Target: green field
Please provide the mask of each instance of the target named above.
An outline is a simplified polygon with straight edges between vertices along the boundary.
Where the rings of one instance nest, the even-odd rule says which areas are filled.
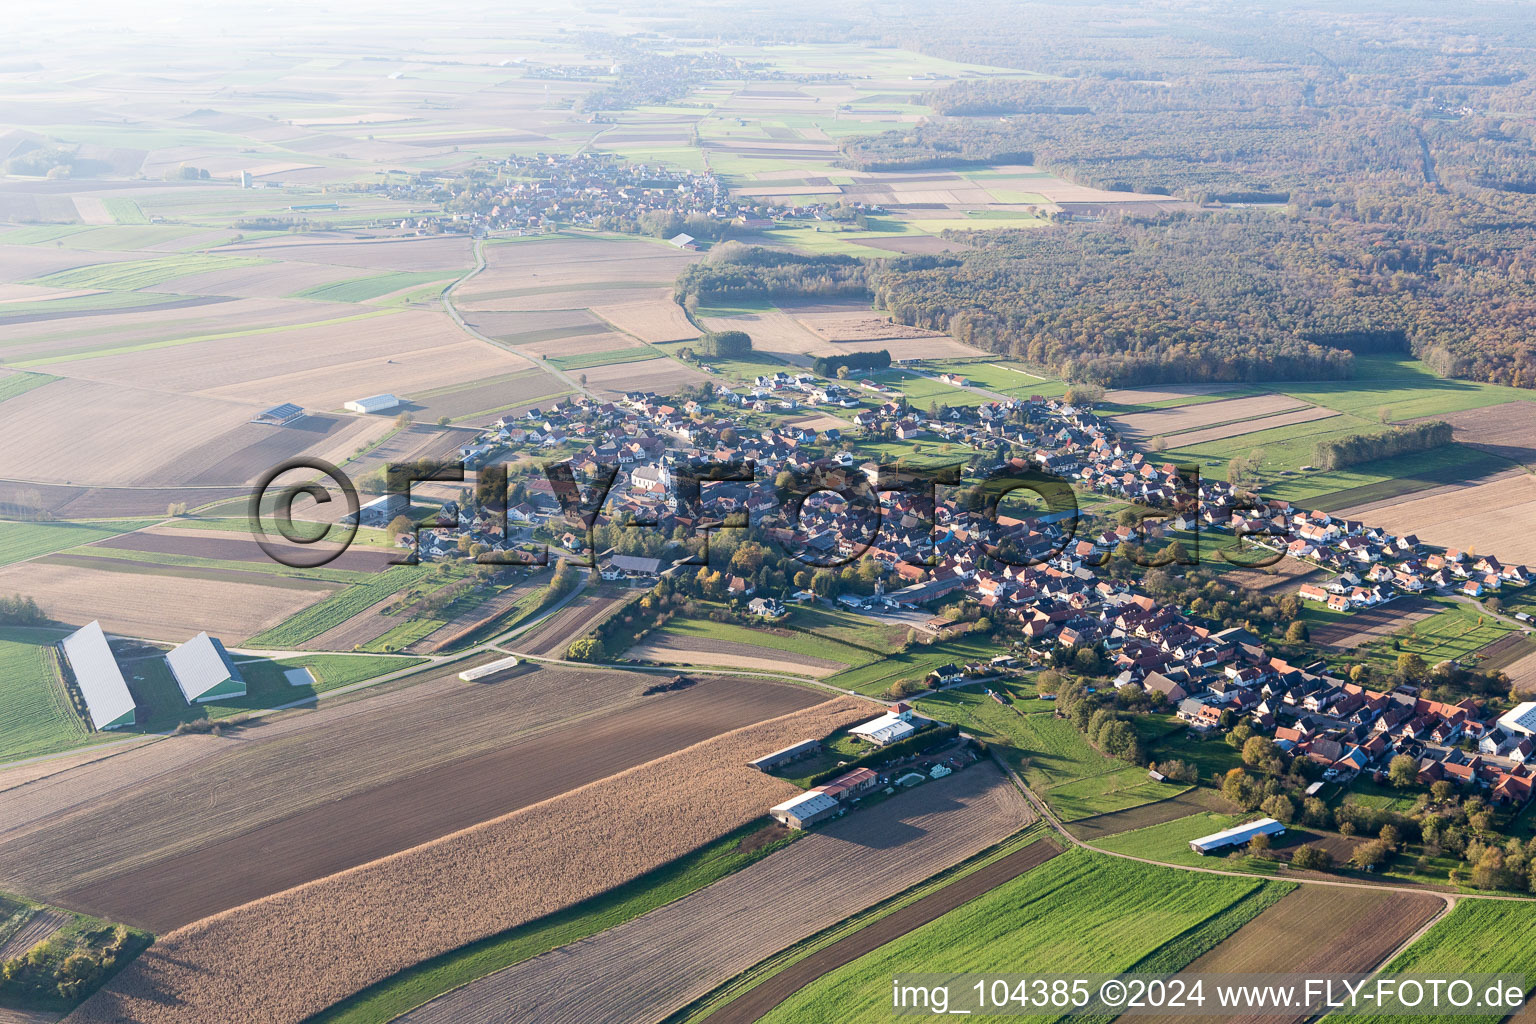
[[[1464,900],[1384,969],[1383,974],[1449,978],[1460,975],[1509,973],[1524,975],[1527,989],[1536,983],[1536,947],[1527,940],[1536,928],[1536,903]],[[1373,1014],[1335,1013],[1325,1018],[1334,1024],[1407,1019],[1425,1024],[1472,1024],[1479,1021],[1491,1024],[1505,1018],[1505,1013],[1474,1015],[1427,1014],[1421,1009],[1412,1016],[1385,1017]]]
[[[761,1019],[764,1024],[825,1024],[828,1007],[836,1007],[839,1024],[891,1020],[891,977],[915,970],[927,973],[1001,972],[1176,972],[1287,893],[1293,886],[1253,879],[1199,875],[1071,850],[809,985]]]
[[[574,370],[590,367],[652,360],[658,358],[658,353],[647,345],[601,352],[580,354],[568,356],[554,356],[547,359],[549,363],[563,370]]]
[[[1370,502],[1409,495],[1437,486],[1475,482],[1513,468],[1510,461],[1469,446],[1452,443],[1432,450],[1368,462],[1346,469],[1282,478],[1266,487],[1266,495],[1329,511],[1339,510]]]
[[[70,705],[62,683],[58,678],[48,648],[37,643],[0,639],[0,761],[8,761],[66,750],[88,741],[93,735]]]
[[[400,271],[357,278],[309,288],[295,293],[289,297],[338,302],[363,302],[415,286],[448,281],[459,275],[451,272],[436,271],[408,272]]]
[[[1399,421],[1439,415],[1511,401],[1530,401],[1536,398],[1530,390],[1438,377],[1421,361],[1383,356],[1366,357],[1356,356],[1356,376],[1348,380],[1297,383],[1277,389],[1315,404],[1375,421],[1382,409],[1388,409],[1392,420]]]
[[[0,521],[0,566],[90,543],[153,525],[161,520],[117,520],[93,522],[30,522]]]
[[[445,992],[503,968],[614,927],[697,890],[756,861],[782,847],[789,839],[779,839],[746,851],[742,841],[765,826],[756,821],[688,855],[572,907],[492,937],[468,945],[404,971],[311,1018],[311,1024],[382,1024]]]
[[[675,619],[654,634],[703,640],[717,640],[754,646],[776,651],[839,662],[852,667],[867,665],[878,660],[881,656],[876,652],[821,637],[791,631],[786,636],[766,628],[750,628],[730,623],[720,623],[707,619]]]
[[[99,264],[59,271],[34,280],[29,283],[58,288],[94,288],[123,291],[130,291],[159,285],[183,276],[266,264],[272,261],[261,258],[211,254],[190,254]]]
[[[1176,783],[1155,781],[1148,775],[1147,770],[1136,766],[1128,766],[1123,769],[1062,784],[1043,793],[1052,808],[1065,823],[1105,813],[1128,809],[1175,796],[1188,791],[1194,787]]]
[[[16,397],[59,378],[48,374],[27,372],[17,372],[0,377],[0,402]]]
[[[951,662],[959,664],[980,659],[989,659],[997,653],[988,641],[970,639],[962,637],[925,647],[920,646],[834,674],[824,680],[831,685],[851,689],[870,695],[886,694],[895,683],[906,680],[920,681],[932,671],[942,665]]]
[[[364,581],[353,584],[324,600],[301,611],[282,623],[248,639],[247,646],[285,648],[294,646],[321,634],[375,603],[408,586],[419,578],[420,566],[398,565],[370,576]]]
[[[1393,661],[1398,653],[1417,653],[1431,666],[1443,660],[1461,659],[1511,632],[1515,627],[1478,611],[1466,603],[1446,604],[1442,611],[1405,627],[1412,634],[1399,640],[1400,648],[1395,649],[1383,644],[1380,656]]]

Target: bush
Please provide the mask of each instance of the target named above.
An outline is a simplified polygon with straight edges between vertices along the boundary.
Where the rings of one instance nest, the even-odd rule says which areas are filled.
[[[1299,869],[1314,870],[1328,870],[1332,865],[1332,856],[1325,848],[1312,844],[1305,844],[1295,849],[1291,860],[1292,866]]]

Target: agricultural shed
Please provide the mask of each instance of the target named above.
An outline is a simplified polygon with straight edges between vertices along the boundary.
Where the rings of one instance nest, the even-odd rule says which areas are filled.
[[[1273,818],[1264,818],[1190,841],[1190,848],[1201,856],[1229,847],[1241,845],[1260,834],[1275,836],[1285,832],[1284,824]]]
[[[821,752],[821,740],[813,738],[801,741],[765,755],[750,762],[750,766],[760,771],[767,772],[802,757]]]
[[[391,411],[399,407],[401,403],[400,399],[392,394],[384,393],[346,402],[344,408],[348,411],[365,414],[381,413]]]
[[[790,828],[804,829],[837,814],[841,807],[837,800],[823,792],[813,790],[799,795],[771,808],[769,813],[776,820]]]
[[[1518,705],[1499,719],[1499,723],[1505,730],[1516,734],[1528,736],[1536,735],[1536,701],[1527,701]]]
[[[166,660],[187,702],[191,704],[222,698],[245,696],[247,689],[246,682],[220,641],[204,632],[166,654]]]
[[[135,718],[135,703],[98,621],[93,621],[63,640],[62,647],[96,730],[106,730],[134,724]]]
[[[252,423],[280,426],[285,425],[303,416],[304,412],[303,408],[293,403],[283,403],[264,410],[252,419]]]

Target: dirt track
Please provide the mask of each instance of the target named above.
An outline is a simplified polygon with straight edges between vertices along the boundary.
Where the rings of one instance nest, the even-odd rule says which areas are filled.
[[[607,931],[506,969],[449,993],[399,1019],[414,1024],[503,1024],[526,1021],[541,1024],[648,1024],[679,1008],[771,954],[976,853],[1022,827],[1031,815],[1023,796],[990,765],[982,762],[943,782],[926,785],[827,825],[762,861],[682,899]]]
[[[896,939],[1036,867],[1062,852],[1050,839],[1041,839],[819,950],[763,982],[707,1017],[710,1024],[753,1024],[787,998],[819,978]]]

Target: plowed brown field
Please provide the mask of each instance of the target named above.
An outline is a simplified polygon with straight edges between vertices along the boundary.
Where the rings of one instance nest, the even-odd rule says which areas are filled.
[[[500,818],[367,865],[231,910],[165,936],[76,1011],[77,1024],[151,1019],[158,1024],[285,1024],[298,1021],[407,966],[565,907],[624,883],[762,815],[765,808],[797,791],[795,786],[747,767],[749,759],[809,736],[822,736],[869,715],[869,702],[842,697],[808,709],[737,730]],[[883,871],[888,847],[874,863]]]
[[[162,932],[257,898],[435,839],[741,726],[807,706],[818,699],[809,689],[728,680],[709,681],[675,693],[639,698],[651,679],[625,673],[581,673],[560,669],[535,669],[497,684],[443,693],[443,701],[459,698],[452,712],[433,712],[419,727],[423,750],[397,720],[392,741],[377,724],[351,726],[352,736],[311,735],[298,750],[288,744],[243,744],[193,775],[130,795],[134,820],[113,828],[105,823],[126,812],[119,799],[0,846],[0,862],[25,880],[29,889],[58,894],[57,902]],[[465,717],[470,705],[499,726],[499,736]],[[213,810],[195,795],[209,785],[223,793]],[[463,730],[452,747],[441,742],[456,729]],[[464,753],[459,744],[480,747]]]
[[[1006,837],[1031,819],[1024,797],[989,763],[980,763],[945,781],[924,786],[829,824],[761,862],[673,903],[603,933],[514,966],[456,990],[402,1017],[411,1024],[639,1024],[660,1019],[768,956],[918,882]]]

